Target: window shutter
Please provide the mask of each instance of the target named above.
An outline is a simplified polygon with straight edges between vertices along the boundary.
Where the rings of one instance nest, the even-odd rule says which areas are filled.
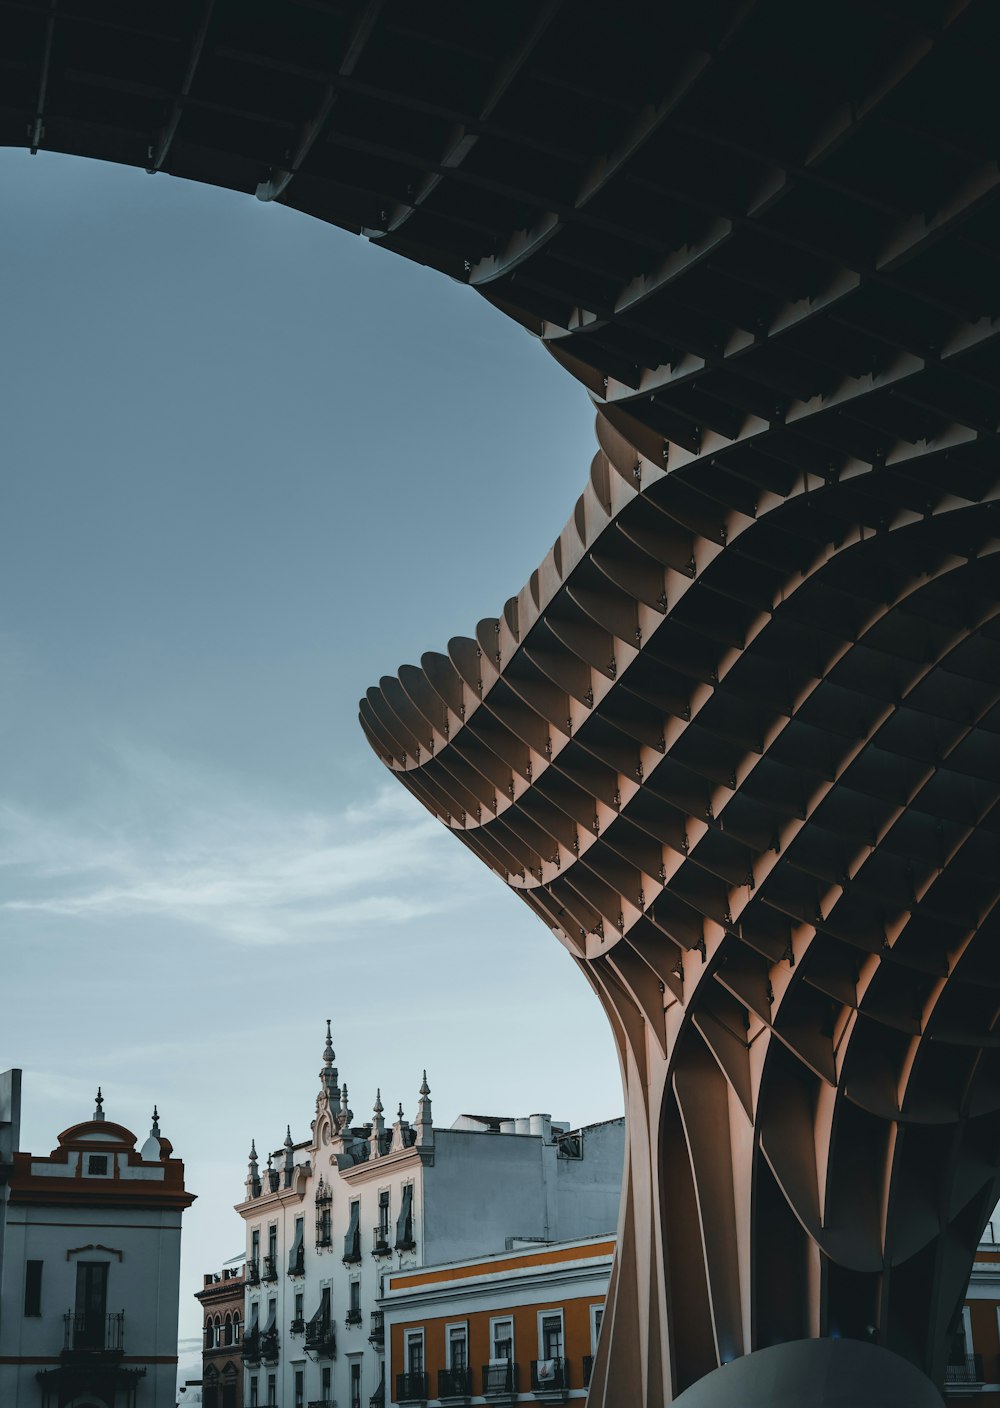
[[[406,1249],[414,1246],[413,1231],[412,1204],[413,1184],[405,1184],[402,1190],[402,1200],[401,1209],[396,1226],[396,1238],[395,1243],[396,1249]]]

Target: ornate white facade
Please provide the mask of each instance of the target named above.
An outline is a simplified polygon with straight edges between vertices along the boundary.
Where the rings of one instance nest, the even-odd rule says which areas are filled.
[[[263,1171],[252,1146],[244,1199],[236,1208],[246,1222],[247,1279],[243,1355],[246,1368],[244,1399],[247,1408],[272,1403],[284,1408],[356,1408],[385,1401],[383,1313],[377,1308],[386,1272],[502,1251],[511,1238],[547,1242],[612,1233],[616,1227],[624,1151],[624,1121],[619,1119],[573,1131],[541,1114],[522,1119],[464,1115],[449,1129],[434,1128],[426,1072],[421,1083],[415,1121],[411,1125],[400,1108],[388,1128],[379,1092],[370,1122],[355,1125],[346,1087],[339,1082],[328,1025],[311,1139],[296,1145],[289,1130],[282,1148],[269,1156]]]

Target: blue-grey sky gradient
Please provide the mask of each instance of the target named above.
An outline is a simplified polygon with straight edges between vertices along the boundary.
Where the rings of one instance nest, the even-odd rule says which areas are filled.
[[[584,483],[595,446],[588,398],[531,338],[461,286],[285,208],[159,176],[46,154],[0,151],[3,441],[0,481],[0,959],[4,975],[0,1064],[25,1068],[24,1147],[49,1150],[59,1130],[89,1113],[100,1081],[108,1114],[144,1134],[154,1098],[198,1200],[186,1219],[181,1335],[197,1334],[200,1274],[240,1248],[239,1198],[250,1136],[263,1148],[307,1135],[327,1015],[359,1120],[381,1084],[386,1106],[414,1113],[421,1068],[427,1066],[437,1120],[474,1108],[590,1121],[621,1112],[621,1087],[610,1035],[592,993],[547,930],[385,773],[357,726],[357,698],[382,675],[472,629],[521,587],[559,531]]]

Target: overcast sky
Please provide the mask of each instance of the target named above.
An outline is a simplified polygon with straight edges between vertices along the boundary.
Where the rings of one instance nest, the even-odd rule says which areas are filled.
[[[357,700],[373,682],[473,627],[522,586],[568,517],[595,448],[588,398],[530,337],[459,285],[277,205],[130,170],[21,150],[0,152],[0,360],[4,450],[0,476],[0,1065],[24,1068],[23,1148],[48,1152],[59,1130],[90,1114],[100,1081],[108,1115],[144,1135],[154,1099],[198,1201],[185,1218],[181,1337],[197,1336],[200,1276],[243,1247],[243,1225],[236,1215],[251,1135],[261,1149],[308,1136],[327,1015],[358,1120],[368,1117],[376,1088],[413,1118],[421,1070],[426,1065],[438,1124],[464,1111],[544,1112],[579,1123],[620,1114],[623,1098],[610,1033],[590,990],[546,928],[386,774],[357,725]]]

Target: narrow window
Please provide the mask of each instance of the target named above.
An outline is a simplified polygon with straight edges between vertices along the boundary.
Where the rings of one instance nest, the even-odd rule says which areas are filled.
[[[74,1349],[104,1350],[105,1346],[108,1263],[77,1262],[75,1322],[74,1327]]]
[[[25,1269],[24,1316],[29,1317],[37,1317],[41,1315],[41,1294],[43,1261],[39,1260],[27,1260]]]
[[[259,1392],[258,1375],[253,1375],[250,1379],[250,1408],[258,1408],[259,1400]]]
[[[453,1370],[465,1370],[468,1366],[468,1352],[467,1329],[465,1325],[449,1327],[448,1342],[449,1367]]]
[[[332,1369],[328,1366],[323,1366],[321,1374],[322,1396],[323,1404],[329,1404],[332,1396]]]
[[[562,1313],[546,1314],[541,1317],[540,1336],[540,1357],[544,1360],[562,1360],[563,1328]]]
[[[361,1256],[360,1245],[360,1201],[356,1200],[350,1203],[350,1219],[348,1228],[345,1235],[343,1260],[349,1262],[359,1261]]]
[[[231,1346],[233,1342],[233,1327],[231,1314],[227,1312],[224,1328],[224,1342],[226,1346]]]
[[[599,1339],[604,1310],[602,1306],[594,1306],[592,1309],[592,1328],[591,1351],[595,1356]]]
[[[277,1403],[276,1394],[276,1375],[269,1373],[267,1381],[267,1400],[268,1408],[276,1408]]]
[[[237,1345],[240,1341],[241,1319],[238,1310],[233,1317],[233,1343]]]
[[[386,1241],[388,1237],[389,1219],[389,1207],[390,1195],[388,1190],[384,1190],[379,1192],[379,1225],[380,1241]]]
[[[497,1360],[513,1361],[513,1321],[509,1318],[492,1321],[493,1358]]]
[[[304,1371],[300,1369],[296,1369],[294,1379],[294,1408],[304,1408]]]
[[[405,1184],[402,1190],[402,1200],[400,1212],[396,1225],[395,1247],[399,1250],[414,1248],[412,1207],[413,1191],[413,1184]]]
[[[304,1275],[304,1216],[297,1216],[295,1220],[295,1234],[293,1244],[289,1253],[288,1272],[290,1276]]]
[[[422,1330],[408,1331],[406,1338],[406,1349],[407,1371],[409,1375],[416,1377],[422,1377],[424,1370],[424,1339]]]
[[[353,1360],[350,1365],[350,1408],[361,1408],[361,1363]]]

